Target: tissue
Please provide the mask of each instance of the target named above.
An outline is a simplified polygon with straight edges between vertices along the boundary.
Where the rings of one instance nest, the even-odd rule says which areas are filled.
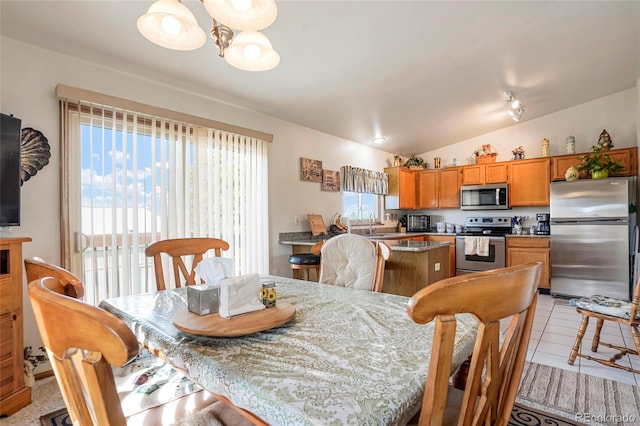
[[[210,258],[204,259],[197,264],[195,268],[196,272],[205,283],[213,284],[233,275],[233,261],[229,258],[214,257]]]
[[[258,274],[250,274],[250,275],[231,277],[225,279],[219,282],[220,290],[220,296],[219,313],[221,317],[230,318],[233,316],[263,309],[266,309],[261,300],[262,285]]]

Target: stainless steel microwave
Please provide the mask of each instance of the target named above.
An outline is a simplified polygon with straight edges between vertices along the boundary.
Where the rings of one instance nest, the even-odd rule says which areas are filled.
[[[477,185],[463,186],[460,189],[460,210],[496,210],[509,209],[508,190],[508,184],[504,183],[500,184]]]

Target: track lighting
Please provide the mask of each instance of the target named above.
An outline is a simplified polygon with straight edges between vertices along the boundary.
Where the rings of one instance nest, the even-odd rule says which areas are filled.
[[[521,118],[524,112],[524,108],[513,92],[510,90],[505,90],[505,94],[507,98],[506,102],[508,103],[510,108],[508,112],[514,121],[520,121]]]

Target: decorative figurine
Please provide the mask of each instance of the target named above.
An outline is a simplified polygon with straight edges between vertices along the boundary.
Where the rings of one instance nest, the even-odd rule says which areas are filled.
[[[523,148],[523,146],[519,146],[519,147],[512,150],[513,158],[515,160],[525,159],[525,151]]]
[[[609,149],[614,147],[613,143],[606,129],[605,130],[604,128],[599,137],[598,144],[602,149],[603,150],[609,150]]]
[[[579,179],[579,174],[580,174],[579,170],[575,167],[574,166],[570,166],[567,170],[565,174],[565,177],[566,181],[574,181]]]

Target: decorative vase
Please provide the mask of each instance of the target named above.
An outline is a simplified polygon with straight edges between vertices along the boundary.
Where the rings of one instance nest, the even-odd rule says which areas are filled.
[[[593,179],[599,179],[608,178],[609,174],[609,171],[607,170],[601,170],[599,171],[592,171],[591,174]]]

